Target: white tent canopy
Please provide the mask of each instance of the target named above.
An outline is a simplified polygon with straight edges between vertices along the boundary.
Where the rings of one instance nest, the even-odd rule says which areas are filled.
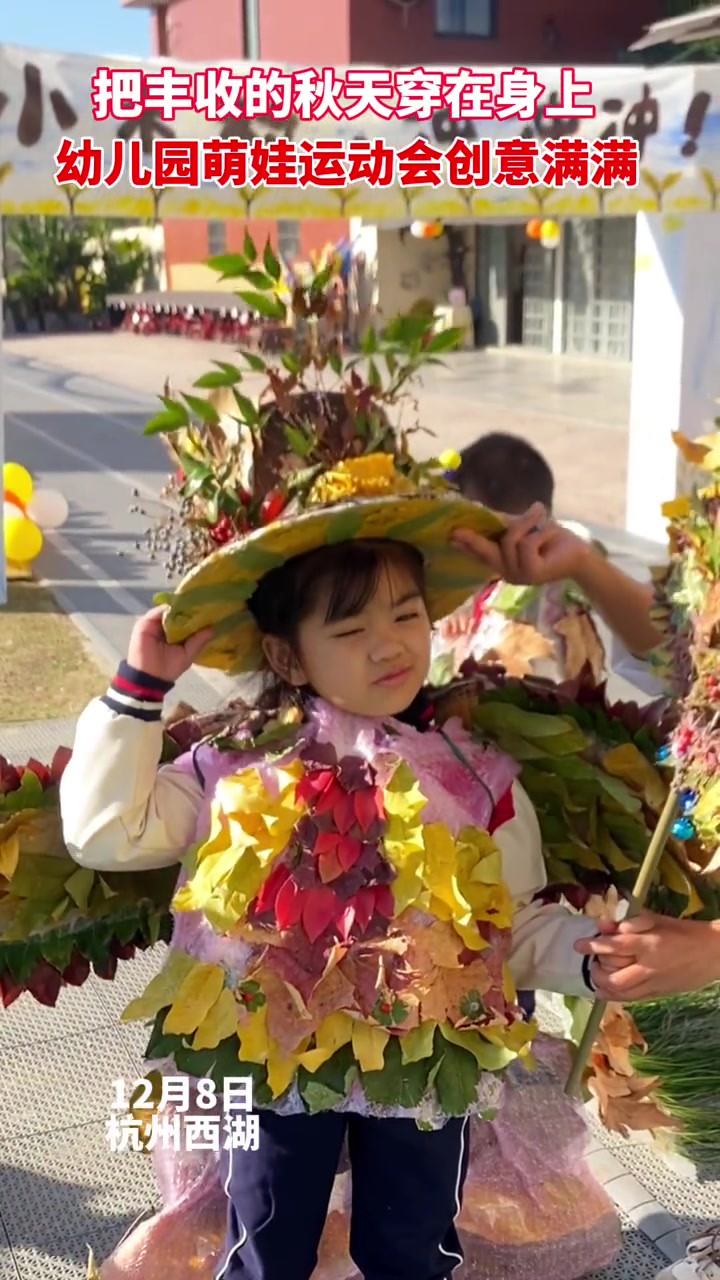
[[[640,51],[666,43],[679,45],[693,43],[707,39],[720,37],[720,5],[715,5],[652,24],[646,28],[646,34],[629,48],[633,51]]]

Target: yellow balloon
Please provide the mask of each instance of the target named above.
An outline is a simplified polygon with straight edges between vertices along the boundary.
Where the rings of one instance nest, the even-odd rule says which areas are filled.
[[[547,219],[542,222],[540,229],[540,237],[547,239],[552,239],[559,238],[560,232],[559,224],[555,220]]]
[[[23,505],[27,504],[33,494],[33,482],[32,477],[26,468],[17,463],[9,462],[3,465],[3,488],[5,492],[18,498]]]
[[[20,516],[5,521],[3,526],[5,554],[9,560],[21,563],[29,563],[37,557],[43,547],[43,537],[41,531],[33,521],[24,516]]]

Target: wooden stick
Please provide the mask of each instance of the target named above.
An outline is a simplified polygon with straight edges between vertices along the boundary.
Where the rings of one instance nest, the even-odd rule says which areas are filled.
[[[644,907],[669,836],[678,811],[678,795],[671,789],[668,796],[649,845],[635,883],[626,918],[637,916]],[[594,1003],[564,1091],[570,1097],[576,1096],[580,1091],[584,1072],[598,1034],[608,1001],[599,1000]]]

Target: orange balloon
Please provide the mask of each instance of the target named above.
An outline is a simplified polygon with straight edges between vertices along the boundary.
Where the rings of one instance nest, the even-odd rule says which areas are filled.
[[[3,501],[14,506],[23,514],[25,514],[25,504],[13,493],[5,489],[4,494]]]
[[[543,222],[539,217],[529,220],[526,226],[526,235],[532,240],[541,240]]]

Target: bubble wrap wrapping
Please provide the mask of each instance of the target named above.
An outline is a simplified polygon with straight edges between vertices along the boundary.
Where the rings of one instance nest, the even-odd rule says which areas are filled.
[[[470,1123],[470,1163],[458,1222],[466,1263],[455,1271],[453,1280],[574,1280],[612,1264],[620,1250],[620,1229],[612,1203],[591,1174],[584,1158],[588,1133],[581,1112],[565,1098],[559,1080],[567,1075],[568,1059],[565,1045],[542,1035],[537,1042],[538,1068],[533,1074],[513,1066],[504,1085],[497,1116],[491,1124],[476,1117]],[[222,1261],[227,1203],[223,1186],[223,1157],[220,1153],[153,1151],[162,1208],[150,1219],[140,1224],[123,1240],[101,1270],[103,1280],[212,1280]],[[312,1280],[361,1280],[348,1252],[352,1189],[351,1170],[341,1161]]]

